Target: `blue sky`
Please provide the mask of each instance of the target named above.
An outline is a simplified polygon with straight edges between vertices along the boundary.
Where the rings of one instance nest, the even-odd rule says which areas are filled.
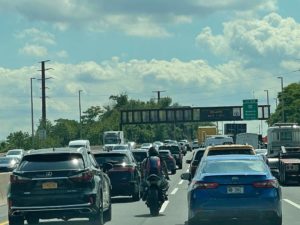
[[[62,0],[43,1],[33,0],[0,0],[0,25],[1,29],[0,42],[0,93],[2,97],[0,107],[0,120],[1,124],[0,139],[5,139],[9,133],[20,130],[31,132],[30,107],[30,77],[40,78],[38,61],[49,60],[47,67],[54,69],[47,71],[47,76],[54,78],[47,81],[47,118],[52,121],[59,118],[78,119],[78,90],[82,90],[82,111],[92,106],[110,104],[108,97],[113,94],[128,93],[130,98],[144,100],[156,97],[153,91],[166,90],[161,96],[171,96],[174,101],[182,105],[201,106],[243,105],[241,100],[256,97],[260,104],[266,104],[266,94],[265,90],[269,90],[271,108],[275,108],[275,99],[280,88],[280,81],[276,76],[283,75],[285,85],[294,82],[299,82],[300,72],[288,73],[300,69],[300,15],[297,11],[300,7],[300,0],[287,1],[281,0],[254,0],[250,1],[238,0],[216,0],[212,1],[200,0],[100,0],[96,1]],[[35,125],[41,116],[40,82],[33,80],[33,88]],[[260,122],[251,122],[249,128],[251,132],[258,132]]]

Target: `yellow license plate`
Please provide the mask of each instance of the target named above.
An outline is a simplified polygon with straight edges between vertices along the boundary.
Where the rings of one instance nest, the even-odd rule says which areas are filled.
[[[57,183],[55,182],[46,182],[42,184],[42,189],[57,189]]]

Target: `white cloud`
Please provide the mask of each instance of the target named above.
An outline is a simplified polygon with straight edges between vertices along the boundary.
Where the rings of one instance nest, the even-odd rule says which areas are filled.
[[[163,95],[172,97],[174,101],[185,105],[204,106],[229,105],[240,105],[243,98],[252,98],[254,91],[257,98],[266,99],[264,90],[269,89],[270,100],[276,96],[280,88],[278,79],[267,70],[256,68],[248,68],[241,62],[234,60],[216,66],[212,66],[203,60],[182,61],[175,58],[171,60],[140,60],[134,59],[127,61],[121,61],[117,56],[112,59],[98,63],[93,61],[82,62],[77,64],[63,64],[51,61],[47,63],[47,68],[55,69],[46,72],[46,76],[55,78],[46,81],[47,91],[47,118],[52,121],[61,118],[78,119],[78,91],[82,89],[82,111],[91,106],[98,105],[102,106],[106,104],[110,95],[127,92],[130,98],[148,100],[153,96],[153,90],[167,90]],[[30,131],[30,74],[36,74],[38,66],[15,69],[0,68],[0,95],[5,96],[0,107],[2,132],[0,132],[0,139],[6,137],[10,132],[18,130]],[[35,80],[33,84],[35,119],[35,125],[41,116],[40,87],[40,81]]]
[[[23,48],[19,50],[19,53],[22,54],[30,56],[38,57],[42,57],[47,56],[48,52],[46,48],[42,46],[36,45],[34,45],[26,44]]]
[[[53,45],[56,44],[54,35],[48,32],[44,32],[36,28],[29,28],[31,29],[26,29],[16,34],[16,37],[20,39],[24,39],[28,42],[32,43],[47,44]]]
[[[68,55],[67,51],[63,50],[60,51],[55,54],[60,58],[67,58],[68,56]]]
[[[228,1],[218,0],[211,1],[203,0],[188,0],[184,1],[180,0],[154,0],[150,1],[146,0],[125,0],[121,1],[117,0],[100,0],[96,1],[64,0],[41,1],[35,0],[2,0],[0,3],[0,10],[7,11],[5,10],[14,11],[31,21],[41,21],[49,23],[60,30],[64,30],[73,25],[92,30],[102,31],[109,29],[117,29],[122,31],[128,35],[132,35],[148,37],[164,37],[169,36],[169,32],[165,29],[167,25],[172,24],[190,23],[196,18],[202,18],[220,12],[226,12],[230,14],[242,13],[245,14],[253,12],[268,12],[276,10],[276,0],[267,0],[263,1],[259,0],[244,1],[238,0],[226,0]]]
[[[211,28],[207,27],[203,29],[201,33],[197,36],[196,41],[197,45],[204,48],[209,48],[216,56],[223,57],[225,56],[240,60],[246,60],[249,64],[253,63],[257,66],[264,66],[269,64],[280,63],[283,59],[300,58],[300,44],[299,40],[300,34],[300,24],[291,18],[283,18],[279,15],[275,13],[272,13],[259,20],[259,19],[250,20],[245,19],[235,20],[225,23],[224,24],[223,34],[216,35],[212,34]]]

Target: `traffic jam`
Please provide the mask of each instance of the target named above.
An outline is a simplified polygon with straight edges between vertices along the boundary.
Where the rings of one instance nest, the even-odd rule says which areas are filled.
[[[135,142],[125,143],[123,131],[107,131],[104,136],[104,146],[100,149],[92,149],[88,140],[71,140],[68,147],[41,149],[26,151],[19,149],[10,150],[0,158],[0,169],[2,174],[9,174],[6,197],[7,222],[0,223],[13,225],[47,223],[65,221],[70,223],[115,224],[114,220],[122,210],[113,210],[116,207],[133,207],[127,204],[139,204],[139,210],[143,210],[146,217],[155,219],[162,215],[168,216],[166,209],[171,207],[173,197],[180,188],[173,188],[175,180],[180,180],[178,184],[182,186],[181,203],[174,199],[175,206],[177,210],[184,206],[186,214],[181,220],[187,225],[224,223],[233,224],[252,224],[256,222],[263,224],[277,225],[288,224],[283,222],[284,215],[283,200],[299,208],[297,204],[283,197],[282,185],[289,188],[298,188],[300,181],[300,126],[293,124],[276,124],[268,129],[268,143],[262,143],[258,134],[246,133],[238,134],[234,141],[230,136],[217,134],[217,129],[213,126],[203,126],[198,128],[198,147],[187,140],[176,141],[172,139],[137,145]]]

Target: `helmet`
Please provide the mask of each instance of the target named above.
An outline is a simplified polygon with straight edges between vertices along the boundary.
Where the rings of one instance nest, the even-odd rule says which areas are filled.
[[[158,150],[154,147],[153,146],[149,148],[148,152],[149,156],[159,156],[159,154]]]

